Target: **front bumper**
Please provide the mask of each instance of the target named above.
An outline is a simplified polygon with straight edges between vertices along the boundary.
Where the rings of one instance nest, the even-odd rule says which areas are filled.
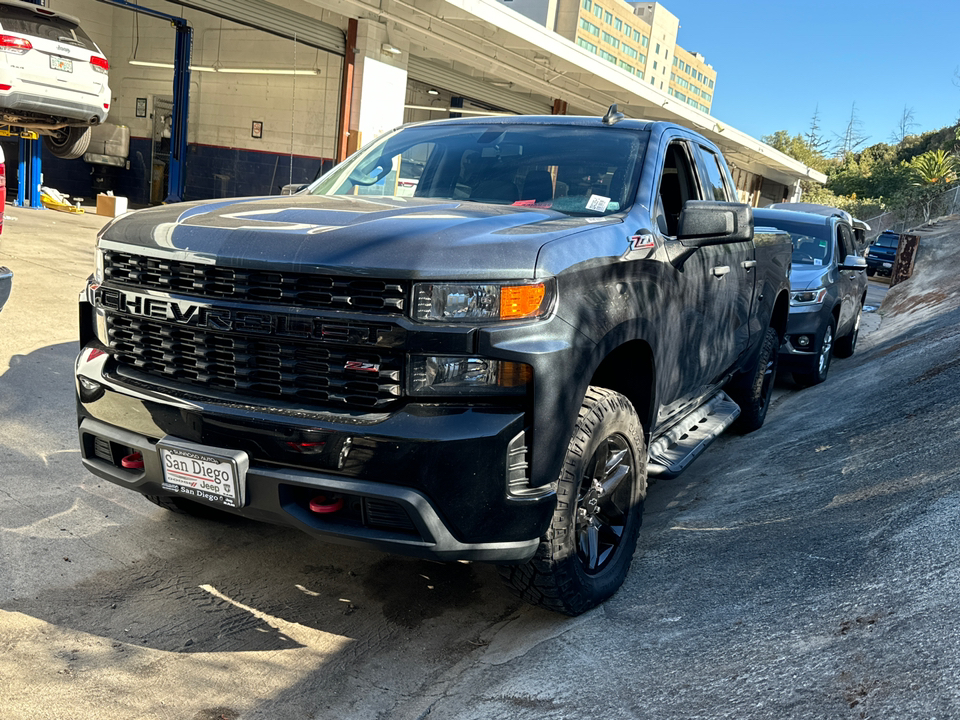
[[[469,560],[507,563],[530,559],[549,523],[556,501],[553,488],[519,488],[508,465],[516,466],[526,453],[525,413],[509,408],[416,403],[390,414],[283,412],[261,407],[214,403],[175,396],[110,372],[110,355],[83,350],[77,360],[77,375],[86,382],[77,385],[80,443],[84,467],[98,476],[147,495],[176,495],[165,487],[156,442],[165,438],[246,452],[250,460],[243,507],[222,509],[256,520],[292,526],[318,538],[436,560]],[[344,510],[330,515],[310,511],[310,500],[319,495],[343,497]],[[142,454],[143,469],[121,468],[120,458],[135,451]]]
[[[891,274],[895,258],[875,258],[868,255],[866,258],[867,267],[881,274]]]
[[[801,306],[790,306],[785,337],[779,352],[779,363],[784,370],[810,372],[816,369],[819,364],[818,350],[827,323],[831,315],[825,303],[819,305]],[[809,344],[803,347],[799,342],[800,337],[809,337]]]

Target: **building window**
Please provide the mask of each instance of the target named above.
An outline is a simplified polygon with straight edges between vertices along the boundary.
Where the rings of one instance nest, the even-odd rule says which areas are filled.
[[[641,64],[646,64],[646,59],[647,61],[646,55],[642,54],[638,54],[638,58]]]
[[[656,81],[656,79],[655,77],[651,77],[651,84],[655,85]]]
[[[659,56],[660,48],[660,44],[658,43],[657,42],[655,50],[655,54],[658,54]]]
[[[702,83],[704,78],[703,77],[702,73],[698,72],[697,75],[697,77],[698,81]]]
[[[647,37],[645,36],[641,36],[641,46],[644,48],[648,47],[649,41]]]
[[[708,102],[712,101],[712,95],[708,93],[704,92],[701,93],[702,98]]]
[[[709,80],[709,88],[712,89],[714,88],[714,80],[710,79],[712,80]]]
[[[632,58],[637,58],[638,54],[636,50],[632,47],[624,43],[621,46],[622,52]]]
[[[577,44],[586,49],[596,54],[599,48],[594,44],[582,38],[577,38]]]
[[[665,60],[669,59],[669,51],[665,49],[664,52],[664,58]]]
[[[603,17],[603,10],[599,5],[595,5],[593,10],[594,14],[598,19]]]
[[[582,8],[587,11],[590,11],[592,8],[592,0],[582,0]]]
[[[638,69],[636,72],[637,76],[642,80],[644,78],[644,74],[643,71]]]
[[[653,70],[655,71],[657,68],[657,61],[653,61]]]
[[[621,59],[618,63],[620,67],[634,74],[635,70],[633,66],[622,60]]]
[[[597,55],[602,58],[612,63],[617,64],[617,58],[612,54],[601,49],[597,50]]]
[[[675,93],[675,97],[681,101],[686,103],[686,95],[678,91],[676,92]]]
[[[600,35],[600,29],[595,25],[582,18],[580,20],[580,27],[589,33],[593,35]]]
[[[612,23],[613,16],[611,15],[613,14],[608,11],[604,11],[604,19],[605,23],[610,24]]]
[[[685,63],[685,69],[686,73],[690,74],[692,69],[690,65]]]
[[[632,36],[633,32],[632,28],[630,25],[626,24],[624,26],[624,34],[629,38]]]
[[[623,25],[622,20],[621,21],[619,18],[615,19],[614,26],[617,31],[621,33]]]

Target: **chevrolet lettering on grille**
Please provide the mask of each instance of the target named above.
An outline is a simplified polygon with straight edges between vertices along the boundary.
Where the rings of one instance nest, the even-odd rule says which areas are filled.
[[[217,331],[307,339],[318,339],[333,343],[357,345],[378,344],[378,332],[374,327],[333,322],[323,318],[287,313],[277,313],[210,306],[206,304],[129,292],[100,286],[96,293],[96,306],[109,311],[197,328]]]

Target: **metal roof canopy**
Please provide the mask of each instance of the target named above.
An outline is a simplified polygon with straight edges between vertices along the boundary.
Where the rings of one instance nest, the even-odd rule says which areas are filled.
[[[551,107],[554,99],[561,98],[584,113],[602,115],[614,102],[630,117],[676,122],[699,132],[713,141],[736,166],[787,185],[806,178],[825,184],[826,176],[740,131],[680,101],[631,74],[514,11],[497,0],[299,0],[304,3],[345,15],[384,21],[389,32],[409,41],[410,75],[417,78],[428,65],[437,81],[446,69],[451,89],[482,100],[506,100],[507,94],[527,101],[513,106],[520,111],[527,107]],[[491,88],[485,97],[476,97],[479,87],[458,87],[457,77],[485,83]],[[272,13],[272,6],[265,4],[264,14]]]

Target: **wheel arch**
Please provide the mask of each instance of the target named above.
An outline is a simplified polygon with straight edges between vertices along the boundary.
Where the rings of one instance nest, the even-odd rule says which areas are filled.
[[[632,339],[618,345],[605,355],[592,374],[589,385],[601,387],[617,392],[625,396],[633,405],[641,422],[647,443],[655,421],[656,367],[653,350],[649,343],[641,339]]]

